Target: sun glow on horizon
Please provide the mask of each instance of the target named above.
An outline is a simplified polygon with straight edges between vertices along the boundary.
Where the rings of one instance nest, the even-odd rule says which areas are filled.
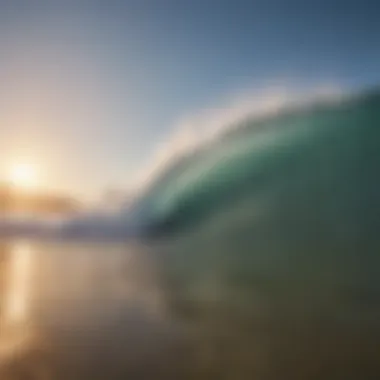
[[[32,164],[26,163],[16,163],[9,167],[8,173],[7,177],[9,182],[15,187],[28,189],[35,188],[38,184],[38,174],[36,168]]]

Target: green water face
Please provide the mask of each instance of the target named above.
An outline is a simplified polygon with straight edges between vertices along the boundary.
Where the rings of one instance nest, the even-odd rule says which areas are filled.
[[[200,361],[206,378],[311,379],[373,379],[380,374],[380,249],[378,234],[380,223],[380,183],[378,172],[380,157],[380,101],[365,99],[361,102],[342,106],[298,119],[300,127],[287,129],[285,134],[259,149],[236,150],[225,162],[221,159],[205,178],[200,177],[177,205],[172,215],[174,228],[167,233],[165,241],[166,260],[163,266],[173,310],[195,331]]]

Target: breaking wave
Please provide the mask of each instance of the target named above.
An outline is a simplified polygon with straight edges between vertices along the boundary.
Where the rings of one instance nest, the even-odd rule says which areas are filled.
[[[243,213],[256,214],[265,207],[279,214],[276,218],[287,216],[290,223],[300,222],[296,218],[324,218],[328,215],[337,219],[336,228],[343,228],[341,223],[348,223],[347,218],[357,218],[355,211],[371,210],[370,202],[377,201],[376,159],[379,155],[380,135],[377,127],[380,114],[380,95],[376,90],[354,96],[324,97],[305,102],[277,102],[270,113],[270,106],[260,117],[247,113],[246,117],[228,125],[221,133],[215,134],[204,144],[205,138],[166,163],[166,165],[146,187],[129,212],[130,219],[150,233],[164,235],[195,227],[213,218],[228,218],[236,211],[235,207],[244,203]]]

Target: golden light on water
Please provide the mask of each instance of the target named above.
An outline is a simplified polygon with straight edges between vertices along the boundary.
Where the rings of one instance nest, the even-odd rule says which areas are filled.
[[[29,245],[22,243],[20,243],[15,246],[10,259],[9,276],[9,281],[5,307],[5,318],[7,322],[11,324],[13,323],[22,322],[27,318],[29,293],[30,287],[30,279],[32,256],[32,251]]]
[[[19,242],[13,246],[9,252],[7,263],[7,268],[5,292],[2,307],[2,314],[0,320],[0,331],[1,336],[0,345],[0,369],[2,364],[6,364],[10,358],[16,355],[25,349],[30,339],[30,333],[28,325],[30,300],[31,294],[31,278],[32,250],[31,246],[23,242]]]

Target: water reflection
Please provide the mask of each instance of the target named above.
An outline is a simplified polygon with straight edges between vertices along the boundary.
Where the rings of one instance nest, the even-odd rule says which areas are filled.
[[[378,356],[380,349],[379,312],[372,304],[359,303],[346,289],[360,290],[360,284],[347,266],[337,268],[334,279],[344,279],[344,283],[328,282],[324,271],[318,272],[316,267],[309,279],[301,275],[306,266],[286,276],[258,276],[257,265],[250,265],[249,272],[243,272],[242,261],[220,260],[218,255],[234,251],[225,240],[206,250],[205,245],[185,244],[161,250],[156,245],[154,256],[142,245],[121,244],[28,243],[24,242],[3,244],[0,250],[1,272],[0,380],[45,380],[204,379],[331,379],[325,374],[336,373],[335,379],[373,379],[380,373]],[[273,260],[272,272],[279,264]]]
[[[161,373],[164,378],[177,377],[184,348],[181,330],[168,316],[164,296],[152,257],[140,247],[130,245],[116,244],[33,243],[19,242],[3,246],[3,271],[6,275],[2,289],[1,327],[0,340],[1,355],[0,380],[29,379],[79,380],[111,378],[115,379],[134,378],[154,378]]]
[[[28,300],[31,290],[30,276],[32,269],[32,249],[27,243],[21,242],[14,245],[9,258],[9,281],[4,308],[4,324],[13,324],[20,323],[26,319],[27,319],[28,307]]]
[[[27,345],[30,336],[29,332],[29,314],[30,298],[32,289],[31,276],[32,270],[33,252],[29,244],[25,242],[20,242],[10,245],[2,243],[1,250],[1,271],[0,276],[2,280],[0,288],[0,364],[3,365],[11,357],[20,354]]]

